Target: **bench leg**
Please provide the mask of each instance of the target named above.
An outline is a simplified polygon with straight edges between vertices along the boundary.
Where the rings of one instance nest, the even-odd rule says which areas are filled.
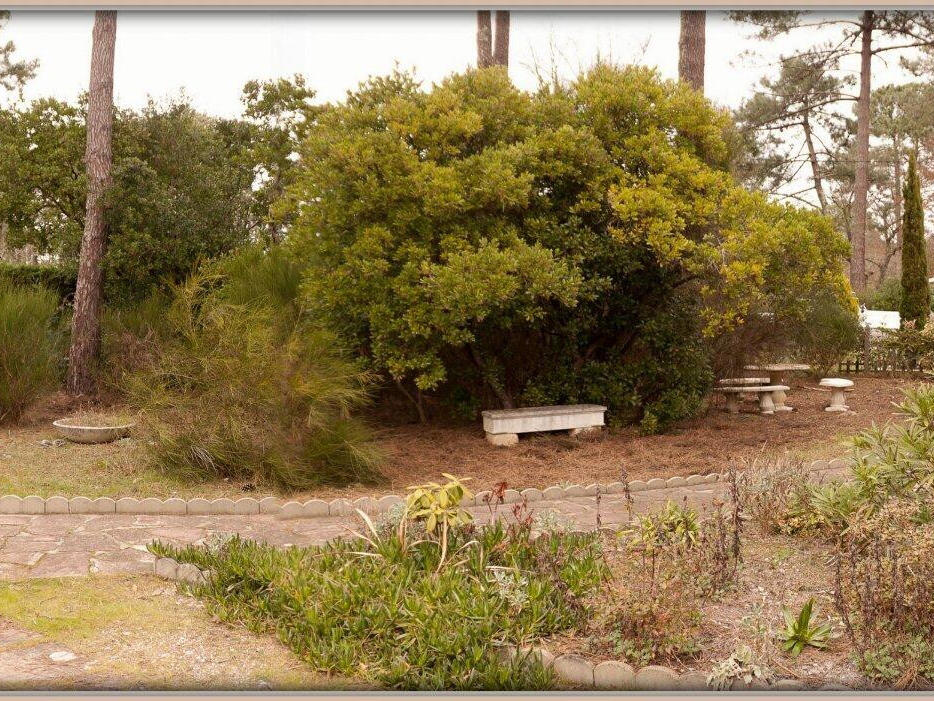
[[[826,407],[824,411],[833,412],[844,412],[848,410],[845,401],[845,395],[843,389],[839,388],[832,388],[831,401],[830,406]]]
[[[759,397],[759,401],[760,413],[766,415],[770,415],[774,413],[775,407],[772,397],[772,392],[760,392]]]
[[[517,445],[518,441],[518,434],[514,433],[493,434],[486,432],[486,438],[488,442],[495,446],[502,447],[508,447]]]
[[[774,406],[774,410],[780,412],[789,411],[793,411],[793,408],[785,404],[786,394],[785,390],[777,390],[772,393],[772,399]]]
[[[739,413],[740,409],[740,397],[736,394],[730,393],[726,393],[725,396],[726,407],[728,412],[734,414]]]

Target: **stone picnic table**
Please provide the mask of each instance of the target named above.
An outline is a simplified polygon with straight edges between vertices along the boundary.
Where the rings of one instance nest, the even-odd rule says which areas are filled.
[[[769,385],[781,385],[785,384],[785,375],[794,372],[807,372],[811,370],[811,366],[806,364],[786,363],[774,363],[776,364],[753,365],[746,365],[744,369],[748,371],[768,373],[769,377]],[[794,408],[785,404],[786,394],[784,390],[773,393],[774,411],[792,411]]]

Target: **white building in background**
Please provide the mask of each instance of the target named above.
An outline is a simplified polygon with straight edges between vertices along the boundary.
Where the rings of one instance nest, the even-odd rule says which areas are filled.
[[[859,316],[861,325],[873,330],[879,329],[890,330],[896,330],[900,328],[900,313],[896,311],[869,310],[861,306]]]

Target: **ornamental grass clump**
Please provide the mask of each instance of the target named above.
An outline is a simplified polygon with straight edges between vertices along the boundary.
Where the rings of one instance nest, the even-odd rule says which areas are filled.
[[[59,300],[56,294],[40,286],[17,286],[5,279],[0,279],[0,422],[17,421],[31,404],[41,393],[54,387],[60,378],[63,364],[64,331],[58,315]]]
[[[152,551],[213,571],[213,578],[195,590],[211,612],[227,623],[243,625],[253,631],[273,633],[303,660],[320,671],[359,678],[391,688],[424,690],[511,689],[541,689],[551,686],[551,673],[527,655],[511,659],[498,653],[504,645],[526,645],[550,634],[579,627],[589,614],[584,602],[606,576],[598,534],[546,533],[534,539],[527,523],[498,521],[486,527],[458,518],[451,521],[446,533],[447,557],[443,553],[441,529],[428,530],[426,518],[410,513],[402,517],[409,527],[386,522],[377,527],[361,513],[363,525],[357,536],[316,547],[280,549],[234,538],[216,547],[196,546],[182,549],[156,544]]]
[[[269,298],[257,295],[253,303],[243,299],[241,283],[234,302],[227,293],[232,281],[222,266],[205,270],[174,289],[159,325],[148,334],[136,336],[141,346],[133,359],[134,365],[121,381],[132,403],[138,407],[151,436],[151,458],[157,467],[195,479],[225,478],[256,481],[287,489],[300,489],[319,484],[343,484],[375,481],[377,457],[365,427],[350,414],[366,402],[369,375],[341,353],[333,335],[306,320],[297,310],[284,311]]]

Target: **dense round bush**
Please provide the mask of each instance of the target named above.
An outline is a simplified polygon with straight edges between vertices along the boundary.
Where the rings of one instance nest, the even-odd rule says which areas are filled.
[[[426,91],[402,73],[371,80],[319,116],[303,147],[301,170],[281,211],[296,217],[291,236],[294,251],[307,267],[303,297],[308,307],[335,324],[343,337],[414,397],[435,391],[470,413],[482,407],[593,401],[608,404],[615,421],[638,421],[650,432],[696,410],[710,385],[718,352],[736,361],[756,346],[744,334],[752,326],[760,345],[806,320],[811,300],[820,295],[855,313],[842,265],[848,244],[821,215],[773,203],[739,188],[729,173],[728,118],[699,94],[646,68],[599,65],[566,85],[521,92],[499,68],[454,75]]]

